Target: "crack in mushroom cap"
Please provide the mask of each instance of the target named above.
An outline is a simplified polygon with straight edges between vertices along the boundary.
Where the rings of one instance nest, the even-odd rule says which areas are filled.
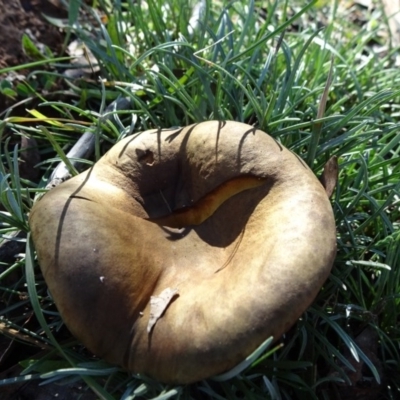
[[[336,231],[331,205],[323,187],[304,162],[265,133],[245,124],[229,121],[210,121],[182,128],[146,131],[120,141],[90,169],[48,192],[32,209],[30,223],[41,269],[61,316],[72,333],[97,355],[136,373],[143,373],[164,382],[189,383],[221,373],[235,366],[270,336],[277,339],[290,328],[314,299],[329,274],[336,252]],[[149,334],[147,329],[150,313],[150,298],[169,288],[176,288],[178,295],[174,296]],[[184,225],[185,218],[176,221],[175,216],[189,212],[201,214],[194,225]],[[202,215],[206,204],[212,204],[214,208]]]

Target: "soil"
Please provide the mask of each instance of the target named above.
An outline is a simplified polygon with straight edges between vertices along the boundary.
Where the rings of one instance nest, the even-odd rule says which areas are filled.
[[[28,35],[36,44],[40,43],[47,46],[56,53],[60,50],[63,42],[63,34],[56,27],[51,25],[43,16],[42,13],[55,17],[65,17],[66,13],[61,6],[57,6],[58,2],[47,0],[0,0],[0,69],[14,66],[31,61],[24,52],[21,44],[21,40],[24,33]]]

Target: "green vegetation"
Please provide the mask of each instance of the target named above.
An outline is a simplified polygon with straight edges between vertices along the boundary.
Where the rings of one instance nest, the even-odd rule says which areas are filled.
[[[366,19],[352,22],[351,12],[338,1],[249,1],[239,0],[224,4],[210,0],[196,4],[180,0],[117,1],[100,0],[91,8],[70,0],[69,22],[63,27],[67,33],[66,43],[76,37],[84,43],[92,61],[78,78],[68,78],[64,72],[72,67],[69,57],[57,57],[49,51],[41,52],[27,39],[24,44],[36,58],[28,66],[30,73],[23,82],[0,81],[0,91],[29,110],[29,115],[19,107],[10,107],[1,114],[0,233],[2,241],[21,230],[19,241],[26,242],[17,258],[9,262],[0,261],[1,332],[17,340],[29,341],[38,352],[19,363],[25,368],[21,375],[0,383],[33,379],[64,384],[80,379],[103,399],[226,399],[332,399],[366,388],[384,399],[398,399],[400,388],[400,229],[400,76],[398,68],[399,51],[388,46],[390,39],[380,3],[372,11],[353,5]],[[303,158],[318,175],[330,156],[337,155],[340,167],[339,180],[332,201],[337,224],[338,252],[332,273],[315,302],[279,344],[268,353],[264,353],[239,375],[225,382],[204,381],[185,387],[164,386],[143,376],[132,376],[93,357],[68,335],[46,289],[30,240],[23,233],[29,231],[27,216],[35,198],[44,192],[52,171],[84,132],[92,132],[96,139],[95,154],[87,160],[70,160],[71,173],[96,161],[112,144],[131,133],[150,128],[185,125],[210,119],[231,119],[256,125]],[[36,138],[42,162],[39,166],[41,178],[37,183],[19,175],[23,151],[17,143],[22,136]],[[131,109],[114,110],[107,105],[117,105],[125,98],[129,99]]]

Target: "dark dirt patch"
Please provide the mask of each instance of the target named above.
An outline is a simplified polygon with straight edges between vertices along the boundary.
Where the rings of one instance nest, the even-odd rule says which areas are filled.
[[[21,40],[24,33],[29,35],[35,42],[41,43],[49,47],[52,51],[56,52],[61,49],[63,38],[63,34],[55,27],[49,24],[42,15],[42,13],[48,14],[54,16],[66,16],[61,7],[58,9],[55,1],[33,0],[0,0],[0,68],[14,66],[31,61],[22,50]]]

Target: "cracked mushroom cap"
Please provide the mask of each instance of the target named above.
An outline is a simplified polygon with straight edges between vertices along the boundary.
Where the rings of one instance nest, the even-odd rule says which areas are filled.
[[[30,217],[32,235],[43,274],[61,316],[72,333],[95,354],[132,372],[146,374],[165,383],[189,383],[229,370],[245,358],[270,336],[277,339],[290,328],[314,299],[330,272],[336,252],[336,229],[330,202],[324,188],[304,162],[265,133],[245,124],[228,121],[210,121],[182,128],[146,131],[120,141],[93,167],[50,191],[33,207]]]

